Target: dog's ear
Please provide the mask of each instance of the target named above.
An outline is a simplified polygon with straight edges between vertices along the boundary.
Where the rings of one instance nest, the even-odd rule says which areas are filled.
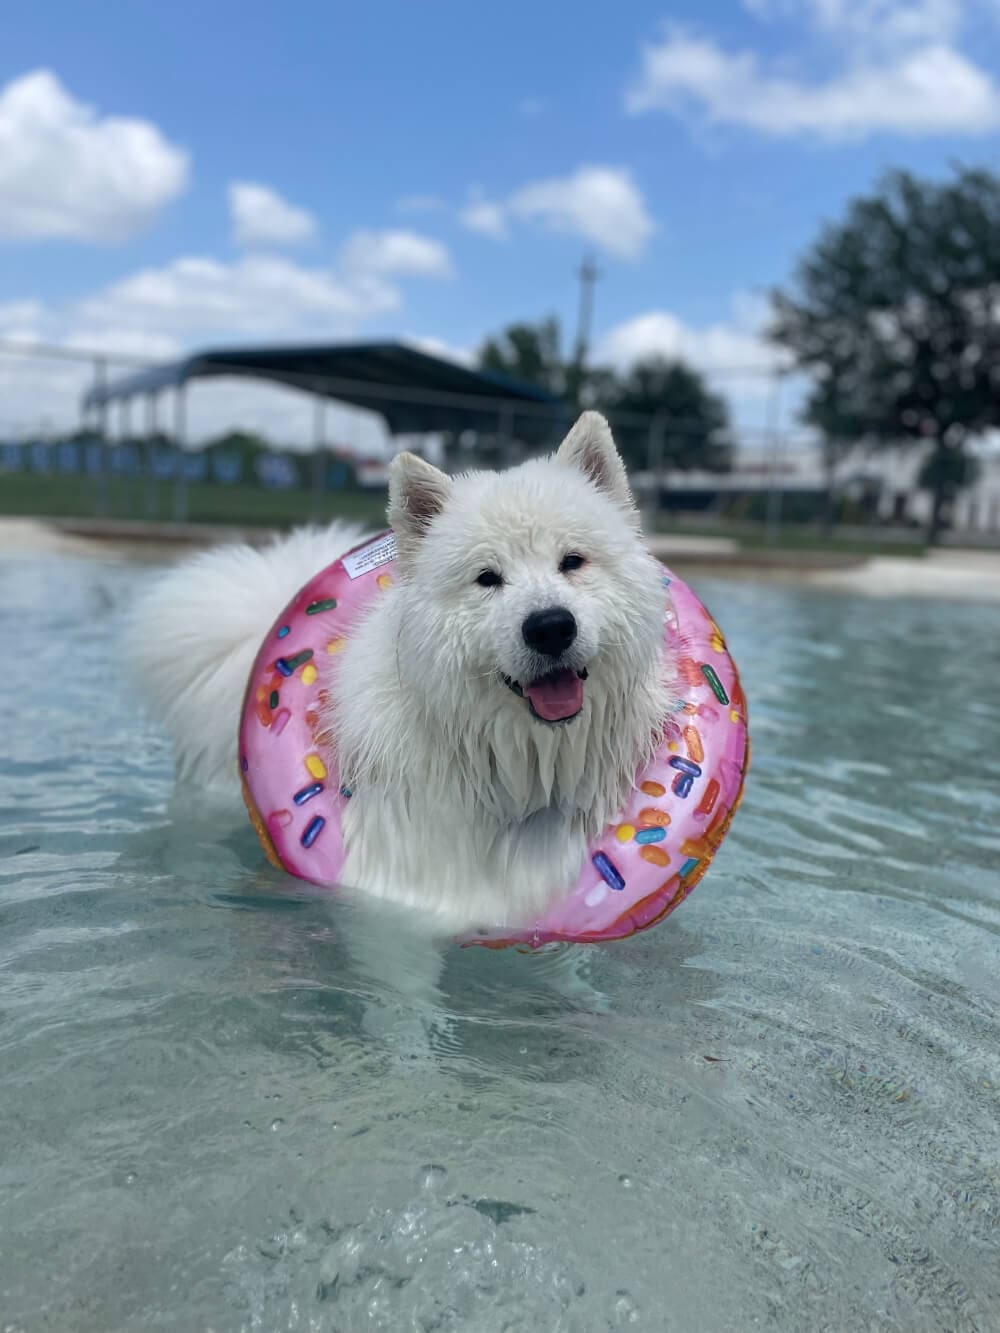
[[[396,536],[400,557],[405,562],[415,551],[434,518],[441,510],[452,489],[452,481],[447,475],[411,452],[402,452],[391,461],[389,472],[389,491],[388,520]]]
[[[596,486],[626,510],[633,511],[635,506],[624,465],[615,445],[608,422],[599,412],[586,411],[579,418],[557,451],[556,459],[579,470]]]

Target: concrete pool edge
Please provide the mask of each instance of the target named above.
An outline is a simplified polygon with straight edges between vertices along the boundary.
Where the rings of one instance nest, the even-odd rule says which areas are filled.
[[[684,576],[717,576],[763,581],[793,582],[824,590],[846,592],[878,598],[923,598],[1000,605],[1000,551],[949,548],[932,551],[919,558],[904,556],[870,556],[842,553],[741,550],[733,539],[679,535],[655,535],[648,543],[657,557],[667,561]],[[277,529],[144,522],[114,519],[70,520],[0,516],[0,556],[51,554],[162,560],[180,558],[194,550],[234,539],[259,545],[276,535]]]

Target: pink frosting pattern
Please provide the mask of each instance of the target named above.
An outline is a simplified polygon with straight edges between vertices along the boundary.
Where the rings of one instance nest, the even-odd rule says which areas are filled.
[[[703,876],[739,804],[749,757],[746,705],[738,674],[716,623],[690,588],[665,567],[664,645],[679,663],[682,704],[666,725],[654,760],[639,774],[622,813],[591,846],[576,885],[537,920],[522,928],[507,927],[464,937],[463,944],[536,946],[555,941],[595,942],[627,937],[656,923],[678,906]],[[345,858],[340,812],[352,794],[341,785],[330,745],[320,733],[321,664],[326,655],[342,651],[358,616],[394,580],[394,540],[389,533],[356,548],[314,577],[287,606],[267,636],[251,669],[240,726],[239,749],[242,788],[248,811],[270,861],[293,875],[328,888],[336,887]]]

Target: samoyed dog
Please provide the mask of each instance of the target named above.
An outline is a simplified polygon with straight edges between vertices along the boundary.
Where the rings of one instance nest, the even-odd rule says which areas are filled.
[[[659,564],[645,547],[626,474],[605,419],[587,411],[554,455],[499,473],[479,472],[451,478],[412,454],[400,454],[391,465],[388,516],[398,543],[398,579],[357,625],[344,652],[331,658],[325,733],[331,736],[342,781],[355,793],[344,809],[345,885],[411,907],[442,932],[525,924],[575,883],[590,840],[616,815],[637,772],[652,754],[674,700],[673,672],[663,647],[664,592]],[[259,645],[283,607],[309,578],[363,538],[364,533],[336,523],[325,530],[300,530],[262,550],[238,545],[209,551],[166,574],[135,611],[130,654],[156,714],[172,735],[179,780],[238,796],[237,729],[244,688]]]

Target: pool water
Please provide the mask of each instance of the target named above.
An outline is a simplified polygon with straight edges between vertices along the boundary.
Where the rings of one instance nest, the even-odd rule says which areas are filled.
[[[789,586],[694,580],[725,629],[749,696],[754,757],[744,805],[706,880],[668,922],[630,941],[588,951],[588,984],[570,985],[565,957],[451,949],[431,990],[407,1002],[405,928],[388,917],[373,926],[355,902],[309,893],[264,864],[250,829],[227,831],[198,807],[172,806],[168,748],[119,682],[115,620],[148,572],[138,565],[56,558],[0,562],[0,639],[6,650],[0,721],[0,1330],[583,1330],[984,1330],[1000,1328],[1000,611],[919,601],[877,603]]]

